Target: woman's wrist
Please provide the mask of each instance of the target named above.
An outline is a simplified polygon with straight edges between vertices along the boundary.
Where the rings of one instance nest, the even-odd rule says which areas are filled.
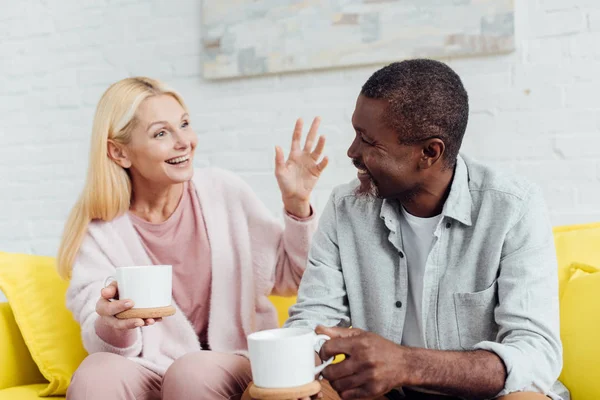
[[[306,200],[283,199],[284,207],[287,213],[297,218],[301,219],[308,218],[311,214],[311,209],[310,202]]]

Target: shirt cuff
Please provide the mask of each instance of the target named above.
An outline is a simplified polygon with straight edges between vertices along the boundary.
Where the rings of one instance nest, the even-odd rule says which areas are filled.
[[[511,393],[524,391],[541,393],[555,399],[559,400],[562,398],[554,394],[547,388],[543,387],[544,375],[540,376],[540,368],[532,364],[532,358],[527,356],[522,350],[516,346],[507,344],[486,341],[478,343],[474,346],[474,350],[485,350],[495,353],[503,361],[507,374],[504,389],[493,398],[507,395]]]
[[[284,212],[286,216],[297,221],[302,222],[309,221],[313,219],[315,214],[313,208],[311,204],[310,206],[310,212],[309,216],[304,218],[300,218],[289,213],[284,208]]]

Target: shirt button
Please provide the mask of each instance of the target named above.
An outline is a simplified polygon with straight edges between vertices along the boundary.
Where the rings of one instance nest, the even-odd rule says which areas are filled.
[[[446,228],[450,228],[451,227],[451,223],[449,221],[446,225]]]
[[[397,308],[401,308],[402,306],[402,302],[400,301],[396,301],[395,305]]]
[[[403,252],[399,252],[399,254],[400,258],[404,258],[404,256]]]

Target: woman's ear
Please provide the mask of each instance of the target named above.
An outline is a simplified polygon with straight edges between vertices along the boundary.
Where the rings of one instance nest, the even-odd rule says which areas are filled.
[[[117,143],[110,139],[109,138],[108,145],[107,154],[109,158],[119,165],[124,168],[130,168],[132,164],[128,157],[127,152],[124,146]]]

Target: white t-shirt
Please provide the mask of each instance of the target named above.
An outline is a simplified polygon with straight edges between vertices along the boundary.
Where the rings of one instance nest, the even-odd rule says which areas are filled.
[[[401,206],[402,213],[404,218],[400,218],[400,226],[402,234],[403,248],[407,262],[408,286],[408,294],[406,308],[406,314],[403,332],[402,345],[414,347],[425,348],[424,336],[424,332],[422,324],[422,305],[424,277],[426,262],[432,247],[434,238],[434,233],[438,224],[442,217],[442,214],[429,218],[422,218],[411,215]]]

